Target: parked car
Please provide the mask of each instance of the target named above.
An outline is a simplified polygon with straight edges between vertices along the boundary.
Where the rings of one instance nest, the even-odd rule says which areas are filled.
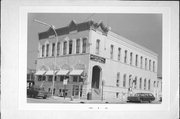
[[[34,86],[27,88],[27,96],[30,97],[34,98],[41,97],[44,99],[45,99],[50,96],[50,93],[44,90],[44,88],[40,88],[40,87],[34,85]]]
[[[155,100],[155,96],[154,98],[153,94],[149,93],[137,93],[133,96],[128,96],[127,100],[130,101],[134,102],[138,102],[142,103],[144,101],[148,101],[150,103]]]

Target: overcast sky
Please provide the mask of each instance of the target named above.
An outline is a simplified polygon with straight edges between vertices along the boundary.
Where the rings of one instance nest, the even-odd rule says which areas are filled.
[[[158,54],[158,74],[161,75],[162,73],[162,15],[160,14],[121,14],[111,14],[113,13],[107,14],[96,14],[98,13],[92,14],[88,13],[88,14],[81,13],[77,14],[65,13],[67,14],[57,13],[32,13],[28,15],[28,66],[26,67],[30,68],[35,69],[35,61],[37,57],[38,49],[37,51],[38,43],[38,33],[44,31],[45,31],[49,28],[35,22],[33,22],[33,19],[37,19],[53,25],[57,28],[64,27],[62,26],[66,26],[71,22],[69,21],[74,20],[78,23],[84,22],[92,19],[97,22],[101,20],[107,25],[111,27],[111,31],[116,33],[132,41],[149,49]]]

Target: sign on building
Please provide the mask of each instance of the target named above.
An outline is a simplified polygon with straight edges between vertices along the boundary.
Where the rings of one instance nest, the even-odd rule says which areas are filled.
[[[91,54],[90,56],[90,60],[97,61],[95,62],[105,63],[106,61],[106,59],[102,57]]]

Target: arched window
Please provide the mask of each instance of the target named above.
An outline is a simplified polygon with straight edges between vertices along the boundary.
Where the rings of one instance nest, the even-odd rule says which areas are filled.
[[[67,41],[65,41],[63,47],[63,55],[66,55],[67,53]]]
[[[121,48],[118,48],[118,61],[120,61],[121,53]]]
[[[141,56],[140,60],[141,58],[140,65],[141,69],[143,66],[143,57]]]
[[[120,73],[118,71],[117,75],[116,86],[119,87],[120,77]]]
[[[151,60],[149,60],[149,69],[151,72]]]
[[[133,53],[131,51],[130,56],[130,65],[132,65],[133,57]]]
[[[60,42],[58,42],[57,45],[57,56],[61,55],[60,54]]]
[[[129,87],[131,87],[131,81],[132,75],[129,75]]]
[[[153,72],[155,72],[155,61],[153,61]]]
[[[139,88],[142,89],[142,78],[140,78]]]
[[[98,38],[96,41],[96,54],[99,54],[100,50],[100,40]]]
[[[46,44],[46,57],[50,56],[49,55],[49,44]]]
[[[126,74],[124,74],[123,79],[123,87],[126,87]]]
[[[52,46],[52,56],[54,56],[55,52],[55,43],[53,43]]]
[[[125,50],[124,61],[124,63],[127,63],[127,50]]]
[[[136,60],[135,65],[138,66],[138,55],[136,55]]]
[[[73,44],[72,40],[69,40],[69,54],[72,54],[72,50]]]
[[[111,46],[110,55],[111,57],[109,58],[113,59],[113,52],[114,48],[113,50],[114,46],[112,44]]]
[[[147,58],[145,58],[145,68],[147,71]]]
[[[76,53],[80,53],[80,39],[77,39],[76,42]]]
[[[45,45],[42,45],[42,57],[44,57],[44,55]]]
[[[149,78],[148,85],[148,90],[150,90],[150,82],[151,82]]]
[[[134,88],[137,88],[137,77],[135,77],[134,84]]]
[[[146,77],[144,80],[144,90],[146,90]]]

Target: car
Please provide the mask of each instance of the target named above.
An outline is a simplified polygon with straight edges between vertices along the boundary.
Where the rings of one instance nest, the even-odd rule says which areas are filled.
[[[127,99],[129,102],[138,102],[143,103],[141,102],[148,101],[150,103],[155,100],[155,96],[154,98],[153,94],[149,93],[137,93],[132,96],[128,96]]]
[[[44,90],[45,89],[40,87],[33,85],[35,86],[32,86],[28,88],[27,89],[27,97],[35,98],[39,97],[43,97],[41,98],[45,99],[50,96],[50,93]]]

